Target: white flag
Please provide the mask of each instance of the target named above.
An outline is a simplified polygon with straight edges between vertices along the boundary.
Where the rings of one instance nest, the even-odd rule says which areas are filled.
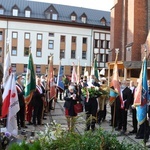
[[[7,81],[9,76],[11,72],[11,63],[10,56],[10,52],[8,51],[5,58],[4,65],[4,69],[3,82],[3,86],[5,86],[6,81]]]
[[[11,83],[10,96],[10,102],[8,114],[7,123],[7,131],[12,134],[14,135],[18,135],[18,131],[17,120],[16,115],[19,110],[20,110],[17,91],[16,87],[15,76],[15,75],[11,73],[11,81],[10,85]]]
[[[73,67],[71,80],[72,83],[77,83],[77,77],[75,65],[73,62]]]

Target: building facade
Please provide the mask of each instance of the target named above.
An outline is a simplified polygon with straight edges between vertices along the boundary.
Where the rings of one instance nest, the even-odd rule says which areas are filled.
[[[133,77],[138,77],[139,75],[136,71],[140,70],[139,65],[138,67],[137,62],[142,60],[142,55],[145,51],[141,51],[141,46],[145,43],[148,33],[149,28],[148,21],[148,11],[150,3],[148,0],[142,0],[144,1],[138,0],[114,0],[114,5],[111,10],[111,39],[110,54],[109,61],[114,61],[115,59],[115,49],[118,48],[119,50],[119,55],[118,60],[121,61],[126,62],[130,62],[130,66],[127,66],[128,70],[128,74],[135,76]]]
[[[3,63],[5,58],[7,44],[9,44],[9,49],[11,56],[12,69],[14,72],[21,73],[26,72],[29,51],[31,51],[33,55],[33,59],[35,66],[35,72],[38,74],[45,74],[47,70],[48,63],[50,54],[53,54],[54,58],[54,66],[55,74],[57,74],[59,62],[61,61],[65,74],[70,75],[72,71],[72,63],[75,63],[76,66],[79,60],[80,62],[80,71],[82,75],[85,65],[90,72],[91,63],[94,57],[97,57],[98,67],[102,68],[106,67],[106,63],[108,60],[108,52],[110,48],[110,12],[95,10],[84,8],[54,4],[29,1],[25,0],[12,0],[14,1],[6,0],[0,0],[0,63]]]

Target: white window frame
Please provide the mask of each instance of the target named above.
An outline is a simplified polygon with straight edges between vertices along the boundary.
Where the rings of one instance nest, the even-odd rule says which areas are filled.
[[[38,33],[37,36],[37,40],[42,40],[42,34]]]
[[[12,38],[15,39],[18,37],[18,33],[16,32],[12,32]]]
[[[52,20],[57,20],[58,19],[58,15],[56,14],[52,14]]]
[[[30,38],[30,33],[27,33],[26,31],[25,35],[25,39],[29,40]]]
[[[72,21],[76,21],[76,16],[74,15],[72,15],[71,18]]]
[[[31,11],[29,10],[25,10],[25,17],[30,17],[31,15]]]
[[[48,43],[48,49],[54,49],[54,40],[49,40]]]
[[[18,9],[13,9],[12,14],[14,16],[18,16]]]
[[[3,15],[4,13],[4,9],[2,8],[0,8],[0,15]]]

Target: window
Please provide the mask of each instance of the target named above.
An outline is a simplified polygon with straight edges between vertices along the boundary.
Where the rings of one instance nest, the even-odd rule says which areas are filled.
[[[76,16],[72,15],[71,18],[72,21],[76,21]]]
[[[0,41],[4,40],[3,39],[2,31],[0,31]]]
[[[4,14],[4,9],[2,8],[0,8],[0,15]]]
[[[105,41],[104,40],[100,40],[100,42],[101,48],[105,48]]]
[[[94,48],[98,48],[98,40],[96,38],[94,41]]]
[[[41,73],[41,66],[40,65],[36,65],[36,72],[37,74]]]
[[[24,64],[24,73],[28,72],[27,71],[27,64]]]
[[[82,17],[81,20],[83,23],[86,23],[86,17]]]
[[[65,42],[65,36],[61,36],[61,42]]]
[[[60,50],[60,59],[65,58],[65,50]]]
[[[109,49],[110,47],[110,41],[106,41],[106,49]]]
[[[74,36],[72,36],[72,43],[76,43],[76,37]]]
[[[0,57],[2,57],[2,47],[0,47]]]
[[[31,11],[29,10],[25,10],[25,17],[30,17],[31,13]]]
[[[11,55],[14,56],[18,55],[17,54],[17,47],[12,47]]]
[[[12,38],[15,39],[17,38],[17,32],[12,32]]]
[[[87,44],[87,38],[83,38],[83,44]]]
[[[100,54],[100,62],[104,62],[104,54]]]
[[[28,56],[29,54],[29,47],[25,47],[24,50],[24,56]]]
[[[49,33],[50,38],[51,37],[54,37],[54,33]]]
[[[109,55],[107,53],[106,56],[106,62],[108,62]]]
[[[25,33],[25,39],[30,39],[30,33]]]
[[[12,72],[16,72],[16,64],[11,64]]]
[[[48,43],[48,47],[49,49],[53,49],[54,47],[54,41],[53,40],[49,40]]]
[[[86,59],[86,53],[87,55],[86,51],[82,51],[82,59]]]
[[[52,14],[52,20],[57,20],[58,16],[57,14]]]
[[[37,34],[37,40],[42,40],[42,34]]]
[[[14,16],[18,16],[18,9],[13,9],[12,14]]]
[[[73,60],[76,56],[74,55],[76,55],[76,51],[75,50],[71,50],[71,58],[73,58]]]
[[[36,55],[37,57],[41,57],[42,56],[42,52],[41,48],[37,48]]]

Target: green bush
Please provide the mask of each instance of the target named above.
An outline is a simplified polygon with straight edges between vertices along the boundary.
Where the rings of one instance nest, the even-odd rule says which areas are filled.
[[[103,129],[99,129],[94,132],[89,131],[84,133],[83,135],[77,133],[71,132],[62,132],[60,137],[59,135],[56,139],[50,140],[50,142],[46,141],[45,144],[42,137],[40,137],[37,142],[36,140],[33,144],[29,144],[24,142],[20,145],[15,143],[8,149],[11,150],[140,150],[138,149],[142,150],[142,146],[141,148],[140,145],[136,145],[130,144],[126,142],[125,141],[121,143],[117,140],[116,136],[108,132],[101,130]],[[41,140],[42,138],[42,142]]]

